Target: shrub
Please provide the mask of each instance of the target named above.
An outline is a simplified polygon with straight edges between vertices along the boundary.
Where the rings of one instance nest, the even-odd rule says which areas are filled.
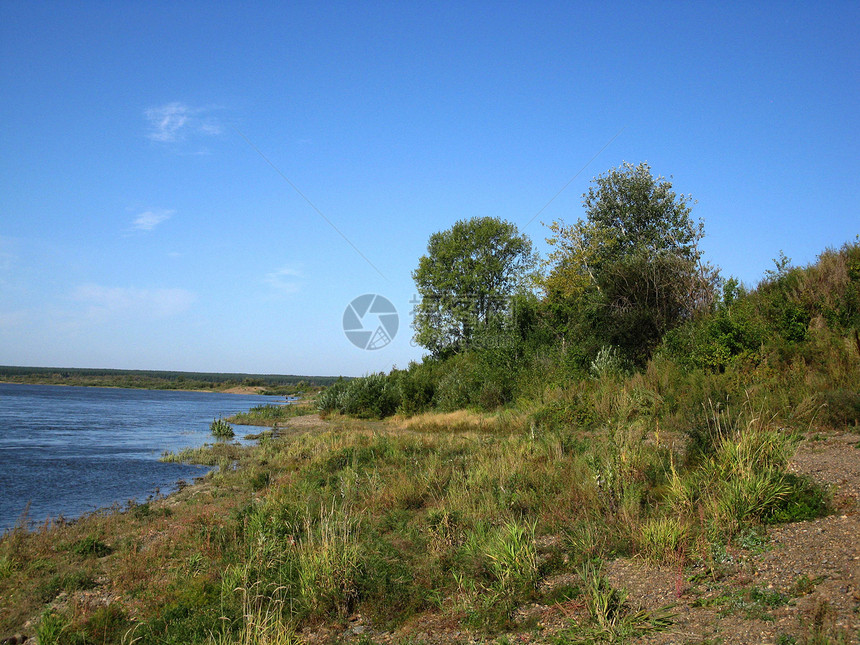
[[[431,407],[436,390],[436,376],[434,372],[435,363],[427,360],[421,363],[411,362],[406,370],[399,374],[397,382],[400,397],[399,412],[407,416],[412,416],[426,411]]]
[[[322,413],[326,413],[335,412],[340,410],[340,400],[348,385],[348,381],[341,378],[321,392],[316,399],[317,409]]]
[[[625,370],[625,362],[620,353],[617,347],[603,345],[590,365],[590,371],[593,376],[600,378],[622,375]]]
[[[231,425],[219,417],[218,419],[213,420],[210,425],[210,431],[215,438],[224,439],[228,439],[234,437],[235,433]]]
[[[826,408],[823,415],[823,421],[832,427],[841,429],[850,424],[856,425],[860,424],[860,391],[847,389],[826,390],[824,397]]]
[[[394,414],[400,403],[400,392],[397,385],[397,374],[393,371],[390,376],[383,373],[370,374],[366,376],[348,381],[340,381],[323,392],[317,399],[318,408],[322,413],[336,412],[364,418],[375,418],[380,419]]]

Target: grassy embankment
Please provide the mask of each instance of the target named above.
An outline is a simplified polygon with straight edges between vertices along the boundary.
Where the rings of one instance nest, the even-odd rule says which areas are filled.
[[[709,410],[712,445],[707,456],[685,448],[665,406],[666,394],[678,393],[657,370],[627,379],[601,379],[580,390],[578,400],[591,402],[590,429],[541,429],[532,413],[510,411],[487,415],[464,412],[374,423],[335,418],[329,425],[282,437],[246,451],[225,443],[210,448],[211,462],[222,466],[202,484],[172,498],[130,507],[125,513],[95,514],[75,523],[29,533],[14,531],[0,545],[0,593],[8,600],[0,616],[3,631],[17,630],[26,619],[40,616],[41,643],[297,643],[299,630],[337,623],[357,611],[380,626],[405,629],[423,617],[440,616],[490,634],[500,630],[540,631],[540,625],[515,623],[516,609],[529,604],[577,601],[588,613],[554,637],[558,643],[627,636],[661,626],[665,617],[634,612],[601,576],[601,561],[630,553],[683,568],[697,563],[717,578],[727,548],[757,532],[763,523],[807,518],[824,511],[828,493],[784,471],[795,437],[783,429],[785,418],[747,405],[737,410]],[[791,412],[792,421],[809,427],[813,405]],[[546,585],[568,574],[566,584]]]
[[[605,562],[630,556],[677,570],[679,581],[702,580],[716,585],[744,545],[764,543],[767,525],[813,518],[827,512],[831,493],[787,469],[788,461],[803,433],[856,428],[860,414],[860,360],[855,333],[821,316],[804,318],[798,303],[818,273],[812,270],[791,279],[797,290],[755,293],[677,335],[669,346],[636,373],[612,364],[556,383],[553,363],[530,367],[515,404],[493,411],[442,411],[432,397],[429,412],[363,421],[333,413],[325,422],[310,417],[285,421],[281,433],[248,450],[222,442],[197,456],[220,467],[201,483],[170,497],[32,532],[15,530],[0,541],[0,635],[20,630],[32,618],[42,643],[227,644],[325,642],[439,642],[476,636],[501,644],[520,637],[547,643],[620,642],[668,626],[672,611],[639,611],[634,599],[608,584]],[[401,372],[331,389],[336,404],[350,405],[380,388],[402,402],[417,391]],[[762,332],[756,349],[724,354],[718,342],[733,330]],[[546,626],[526,610],[535,604],[560,607],[560,622]],[[848,642],[844,634],[786,635],[784,642]],[[743,598],[770,598],[774,593],[750,582]],[[363,633],[348,628],[357,618],[377,631]],[[766,326],[774,302],[781,328]],[[860,266],[850,265],[850,286],[860,279]],[[434,384],[436,394],[445,394],[445,379]]]

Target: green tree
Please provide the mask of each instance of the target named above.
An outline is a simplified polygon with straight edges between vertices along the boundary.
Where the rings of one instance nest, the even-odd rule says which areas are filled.
[[[620,347],[629,358],[642,364],[666,332],[711,306],[719,283],[718,272],[703,262],[698,243],[704,234],[703,225],[691,217],[691,197],[673,192],[671,182],[662,177],[654,177],[647,162],[636,166],[626,163],[596,178],[582,199],[587,217],[569,226],[558,220],[548,226],[553,234],[547,241],[555,248],[549,258],[549,272],[543,284],[549,302],[564,305],[556,308],[568,312],[568,326],[576,330],[577,341],[593,346],[608,344]]]
[[[511,298],[516,292],[528,288],[533,280],[532,272],[536,264],[531,242],[527,236],[520,234],[514,224],[493,217],[484,217],[458,221],[451,229],[433,234],[428,241],[427,254],[421,257],[417,268],[412,274],[420,299],[415,308],[413,326],[416,342],[438,356],[457,352],[469,345],[475,337],[508,312]]]

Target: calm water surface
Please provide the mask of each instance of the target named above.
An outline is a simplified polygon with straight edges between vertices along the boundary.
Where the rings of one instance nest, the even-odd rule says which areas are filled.
[[[123,504],[132,499],[142,501],[158,489],[165,493],[173,489],[180,478],[189,481],[207,471],[205,467],[161,463],[157,460],[166,449],[174,451],[214,441],[208,429],[213,418],[247,410],[256,405],[283,401],[282,397],[231,395],[217,393],[7,384],[0,383],[0,532],[13,526],[29,502],[29,520],[36,522],[61,515],[68,519],[118,502]],[[248,430],[237,427],[237,437],[246,434]]]

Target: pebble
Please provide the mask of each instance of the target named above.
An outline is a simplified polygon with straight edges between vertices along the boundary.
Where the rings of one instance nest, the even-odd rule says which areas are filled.
[[[5,645],[22,645],[26,643],[29,637],[21,634],[15,634],[13,637],[7,638],[0,642],[0,644]]]

